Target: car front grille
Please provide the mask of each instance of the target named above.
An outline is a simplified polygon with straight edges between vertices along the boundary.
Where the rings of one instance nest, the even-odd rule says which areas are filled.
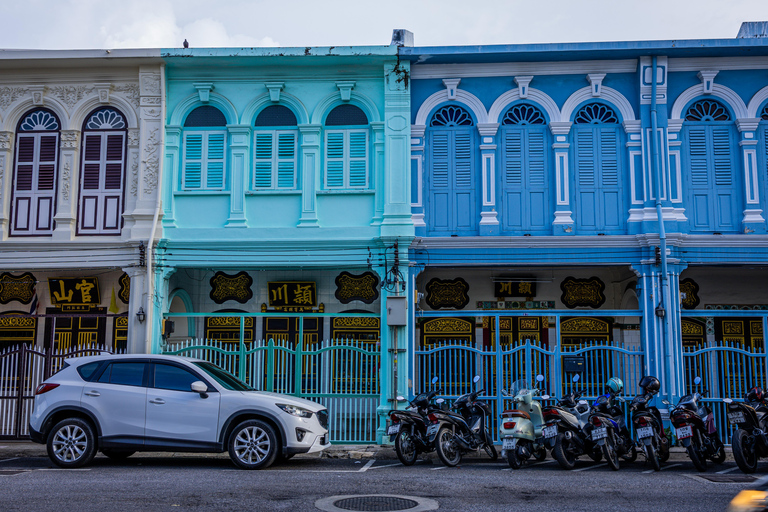
[[[322,409],[324,410],[321,410],[316,413],[320,424],[324,429],[328,429],[328,413],[327,409]]]

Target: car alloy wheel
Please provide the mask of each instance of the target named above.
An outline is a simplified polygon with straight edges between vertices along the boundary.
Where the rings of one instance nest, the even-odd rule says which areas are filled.
[[[76,468],[87,464],[94,458],[96,451],[95,437],[89,424],[78,418],[68,418],[55,425],[48,438],[47,448],[50,459],[57,465],[64,468]]]
[[[278,449],[276,436],[271,426],[261,420],[248,420],[239,424],[231,433],[228,444],[230,458],[237,466],[243,469],[263,469],[272,464],[276,458]]]

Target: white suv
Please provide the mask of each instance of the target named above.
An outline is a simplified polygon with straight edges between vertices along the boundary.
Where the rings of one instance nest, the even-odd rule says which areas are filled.
[[[327,409],[317,403],[281,394],[256,391],[230,374],[210,362],[175,356],[148,355],[110,356],[103,355],[66,360],[63,368],[36,389],[34,410],[30,419],[30,434],[33,441],[46,445],[49,456],[56,465],[67,468],[79,467],[90,462],[98,451],[114,459],[126,458],[137,451],[211,452],[218,453],[227,451],[235,465],[244,469],[263,469],[279,458],[288,459],[295,454],[321,451],[329,446]]]

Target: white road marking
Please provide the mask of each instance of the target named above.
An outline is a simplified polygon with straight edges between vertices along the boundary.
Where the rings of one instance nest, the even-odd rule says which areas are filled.
[[[68,472],[75,471],[91,471],[91,468],[39,468],[41,469],[37,469],[37,471],[64,471]]]
[[[375,462],[377,460],[373,459],[367,462],[365,466],[360,469],[359,472],[364,472],[368,470]]]
[[[607,466],[609,464],[607,463],[601,463],[603,464],[598,464],[596,465],[578,469],[570,470],[573,472],[578,472],[585,471],[601,467]]]
[[[401,466],[404,464],[400,463],[395,463],[397,464],[390,464],[379,466],[373,467],[368,468],[370,469],[378,469],[397,466]]]
[[[442,467],[431,468],[431,470],[440,470],[448,468],[448,466],[440,466]]]
[[[735,471],[739,469],[738,466],[717,472],[717,474],[726,474]]]
[[[17,458],[12,458],[1,460],[0,459],[0,463],[9,461],[18,460],[21,458],[19,457],[15,457]]]
[[[661,471],[674,467],[682,466],[681,462],[677,464],[673,464],[661,467]],[[648,474],[653,473],[656,471],[652,469],[651,470],[647,470],[642,472],[644,474]]]
[[[534,466],[548,464],[556,462],[555,460],[545,460],[547,461],[535,462],[526,465],[526,467],[532,467]],[[513,468],[509,468],[504,468],[500,470],[502,471],[511,471],[514,469]]]

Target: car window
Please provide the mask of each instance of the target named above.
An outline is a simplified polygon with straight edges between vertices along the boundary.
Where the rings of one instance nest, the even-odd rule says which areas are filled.
[[[82,378],[86,381],[90,381],[93,377],[96,371],[101,363],[98,361],[90,363],[81,366],[77,368],[77,371]]]
[[[209,362],[193,362],[193,364],[204,371],[226,389],[237,391],[252,391],[254,389],[219,367]]]
[[[145,363],[116,362],[111,364],[104,370],[98,382],[122,385],[137,386],[142,386]]]
[[[164,364],[155,364],[155,373],[154,388],[182,391],[191,391],[191,383],[202,380],[198,376],[180,367]]]

